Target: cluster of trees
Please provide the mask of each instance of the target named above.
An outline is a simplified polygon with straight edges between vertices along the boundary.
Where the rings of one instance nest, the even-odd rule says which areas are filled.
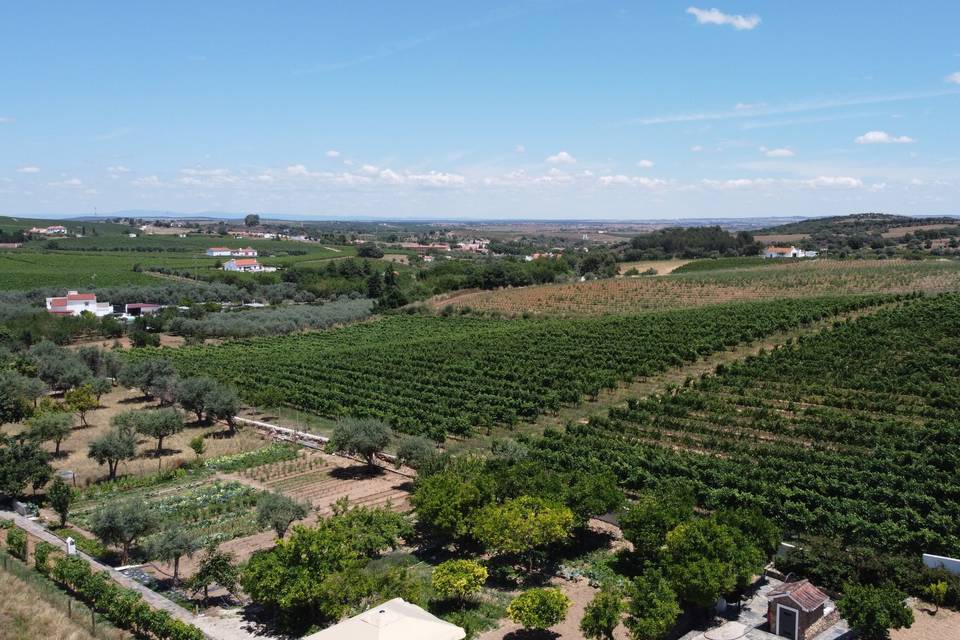
[[[623,250],[623,259],[627,261],[674,258],[692,258],[757,255],[763,247],[749,232],[742,231],[735,234],[728,232],[717,226],[710,227],[675,227],[662,229],[632,238],[629,243]]]
[[[385,509],[356,508],[348,509],[345,504],[338,504],[332,517],[322,519],[313,527],[295,526],[289,538],[279,540],[274,548],[258,552],[251,557],[240,577],[240,583],[251,600],[273,612],[285,627],[301,630],[313,624],[334,622],[353,610],[390,598],[400,596],[412,602],[422,601],[421,587],[409,570],[401,567],[384,567],[374,562],[383,552],[395,548],[402,539],[411,537],[412,529],[407,517]]]

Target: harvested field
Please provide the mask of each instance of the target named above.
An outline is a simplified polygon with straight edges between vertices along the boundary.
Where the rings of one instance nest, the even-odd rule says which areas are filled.
[[[956,227],[956,224],[930,224],[928,225],[920,225],[896,227],[890,229],[881,235],[885,238],[901,238],[911,233],[924,230],[935,230],[947,228]]]
[[[678,268],[692,261],[688,259],[674,259],[670,260],[652,260],[629,262],[620,263],[618,271],[621,276],[631,269],[635,269],[641,273],[651,269],[655,270],[657,275],[665,275],[671,273]]]
[[[779,243],[795,243],[809,238],[809,234],[803,233],[797,233],[795,234],[781,234],[755,235],[754,238],[757,242],[774,244]]]
[[[431,302],[437,308],[451,305],[457,308],[469,307],[475,310],[494,311],[510,315],[529,313],[576,316],[627,313],[650,310],[700,307],[728,302],[783,298],[795,298],[854,293],[901,293],[916,291],[936,293],[960,289],[960,261],[854,261],[812,260],[763,266],[757,268],[684,273],[655,278],[622,278],[467,293]]]

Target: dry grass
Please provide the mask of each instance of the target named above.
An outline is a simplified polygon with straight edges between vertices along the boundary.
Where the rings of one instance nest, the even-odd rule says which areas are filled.
[[[97,635],[91,635],[88,627],[80,626],[79,612],[75,611],[73,619],[68,618],[66,613],[43,599],[40,593],[27,583],[13,575],[4,571],[0,571],[0,636],[5,640],[98,640],[111,639],[121,640],[132,637],[121,631],[99,626]]]
[[[787,243],[798,242],[808,238],[809,234],[798,233],[796,234],[781,234],[759,235],[754,236],[755,240],[762,243]]]
[[[914,615],[915,622],[909,629],[893,630],[889,633],[891,640],[960,640],[960,612],[942,608],[934,615],[930,613],[935,609],[932,604],[918,602],[911,599],[911,605]]]
[[[901,238],[910,233],[921,230],[934,230],[958,226],[954,224],[931,224],[927,225],[920,225],[896,227],[890,229],[881,235],[885,238]]]
[[[635,269],[641,273],[651,269],[655,270],[658,275],[663,275],[671,273],[676,269],[690,262],[690,259],[673,259],[669,260],[652,260],[629,262],[624,262],[619,265],[619,274],[623,274],[631,269]]]
[[[167,468],[192,460],[195,456],[187,443],[201,433],[205,438],[207,458],[255,449],[265,446],[263,438],[252,429],[242,429],[234,437],[224,437],[227,428],[223,425],[197,426],[188,422],[187,427],[179,434],[164,440],[164,455],[158,459],[154,456],[156,441],[142,436],[136,459],[122,462],[118,470],[119,475],[146,475],[156,472],[160,467]],[[101,408],[88,413],[87,420],[90,426],[74,428],[71,434],[61,445],[61,456],[53,461],[55,468],[73,470],[77,475],[77,486],[83,486],[106,476],[106,467],[87,457],[89,443],[110,428],[110,418],[120,412],[137,409],[155,408],[155,403],[146,401],[137,391],[118,388],[101,398]],[[15,433],[25,428],[22,424],[0,426],[4,433]],[[46,442],[45,447],[52,452],[54,444]]]

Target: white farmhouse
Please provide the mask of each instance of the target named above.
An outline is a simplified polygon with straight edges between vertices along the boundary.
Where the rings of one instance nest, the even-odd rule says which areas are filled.
[[[223,271],[240,272],[271,272],[276,271],[276,268],[262,265],[258,262],[256,258],[240,258],[227,261],[223,266]]]
[[[764,251],[764,258],[794,258],[817,257],[818,251],[809,251],[797,248],[793,246],[787,247],[768,246]]]
[[[218,257],[231,256],[231,249],[228,247],[211,247],[206,250],[206,255],[210,257]]]
[[[98,302],[95,294],[90,293],[82,294],[75,291],[68,291],[67,295],[62,297],[46,297],[46,308],[50,314],[65,316],[78,316],[85,311],[90,312],[99,318],[113,313],[113,306],[107,302]]]

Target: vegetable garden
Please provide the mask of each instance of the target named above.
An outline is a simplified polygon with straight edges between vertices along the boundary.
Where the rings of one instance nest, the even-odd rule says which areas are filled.
[[[608,415],[533,442],[534,457],[555,470],[612,470],[630,490],[646,489],[670,478],[683,478],[694,484],[700,503],[710,509],[756,505],[791,533],[826,536],[886,553],[899,553],[917,557],[921,551],[956,556],[960,553],[960,314],[960,293],[914,299],[857,320],[837,323],[834,328],[728,367],[672,393],[630,402],[628,407],[612,409]]]
[[[234,385],[254,404],[273,407],[280,403],[326,416],[379,417],[403,432],[424,433],[441,440],[446,432],[465,435],[474,428],[534,419],[541,412],[551,411],[620,384],[771,333],[891,299],[884,296],[788,300],[774,304],[748,303],[643,315],[571,320],[497,320],[463,317],[396,316],[322,333],[239,341],[212,347],[184,348],[176,350],[138,350],[133,357],[169,357],[182,375],[209,375]]]

